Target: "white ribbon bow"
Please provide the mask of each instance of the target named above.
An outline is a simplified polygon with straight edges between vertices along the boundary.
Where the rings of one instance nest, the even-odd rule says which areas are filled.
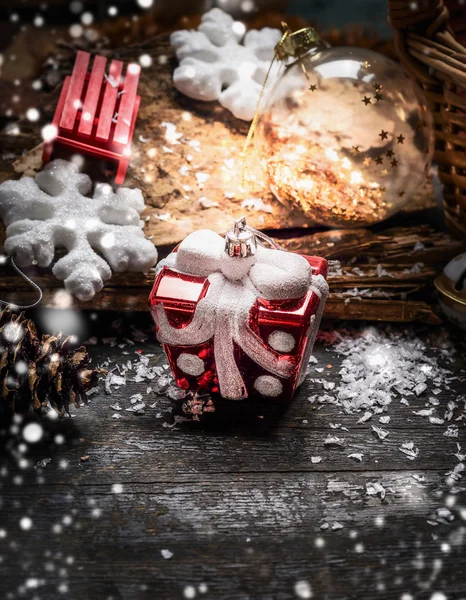
[[[230,257],[225,251],[225,241],[221,236],[209,230],[200,230],[189,235],[170,256],[159,264],[157,272],[166,266],[174,270],[191,275],[207,277],[210,285],[206,296],[198,301],[192,321],[183,328],[172,327],[169,322],[162,304],[158,304],[153,314],[158,328],[158,339],[162,344],[196,346],[213,338],[214,355],[220,391],[223,397],[231,399],[243,399],[249,396],[234,357],[234,342],[253,360],[264,369],[280,378],[289,378],[296,364],[266,347],[263,340],[249,328],[250,311],[258,297],[273,300],[302,298],[311,288],[321,297],[327,288],[326,280],[321,276],[313,278],[311,268],[307,260],[296,254],[258,246],[256,254],[247,258]],[[311,284],[320,277],[317,287]],[[319,313],[316,320],[316,330],[320,320]],[[322,311],[324,302],[320,302],[319,310]]]

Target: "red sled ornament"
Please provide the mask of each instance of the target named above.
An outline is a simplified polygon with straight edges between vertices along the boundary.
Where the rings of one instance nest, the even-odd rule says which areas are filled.
[[[246,226],[243,218],[224,238],[209,230],[200,230],[189,235],[157,268],[156,279],[149,300],[158,338],[162,344],[178,386],[189,391],[218,392],[226,399],[239,400],[255,396],[279,400],[291,400],[295,390],[305,379],[310,357],[328,293],[327,260],[317,257],[307,257],[273,248],[266,248],[259,242],[267,236]]]
[[[107,58],[95,55],[91,72],[88,71],[91,55],[83,51],[78,51],[72,74],[65,79],[52,124],[53,132],[45,144],[42,158],[45,163],[49,161],[55,144],[65,146],[79,153],[95,156],[104,160],[118,162],[115,184],[123,184],[131,156],[131,145],[141,98],[137,93],[141,67],[134,63],[129,64],[123,78],[123,62],[116,60],[111,60],[108,75],[106,71]]]

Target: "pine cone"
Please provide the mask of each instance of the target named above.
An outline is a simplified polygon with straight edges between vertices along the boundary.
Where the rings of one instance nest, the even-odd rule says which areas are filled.
[[[5,308],[0,314],[0,411],[7,415],[13,413],[25,413],[32,407],[38,411],[49,402],[54,409],[61,415],[63,410],[69,413],[70,403],[79,406],[82,402],[87,403],[86,392],[97,385],[98,378],[103,370],[88,368],[90,359],[84,346],[77,349],[72,349],[72,336],[62,339],[61,332],[58,336],[44,335],[39,339],[35,325],[30,319],[26,319],[23,313],[17,315]]]

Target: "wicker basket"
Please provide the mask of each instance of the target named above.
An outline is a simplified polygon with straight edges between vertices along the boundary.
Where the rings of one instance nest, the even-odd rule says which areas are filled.
[[[466,6],[458,0],[389,0],[389,14],[394,33],[395,46],[402,62],[423,87],[434,116],[436,142],[434,159],[439,167],[439,174],[444,186],[444,207],[447,226],[454,232],[466,239],[466,49],[461,43],[466,33]]]

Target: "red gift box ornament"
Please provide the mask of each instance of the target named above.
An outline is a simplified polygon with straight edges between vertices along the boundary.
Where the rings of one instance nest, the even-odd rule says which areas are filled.
[[[225,398],[238,400],[253,396],[290,400],[296,388],[303,382],[328,293],[326,260],[318,257],[306,257],[281,250],[266,236],[251,228],[241,218],[224,238],[210,230],[200,230],[189,235],[157,268],[156,279],[149,300],[158,338],[163,346],[178,387],[195,391],[219,392]],[[273,249],[263,246],[264,239],[273,244]]]

